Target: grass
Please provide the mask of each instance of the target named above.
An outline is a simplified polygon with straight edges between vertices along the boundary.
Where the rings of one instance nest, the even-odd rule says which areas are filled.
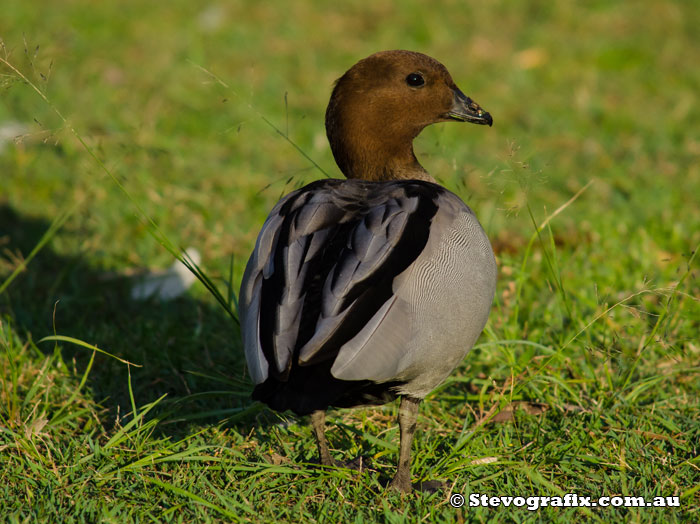
[[[592,2],[579,5],[545,2],[418,2],[327,5],[321,2],[209,4],[173,2],[166,9],[155,4],[71,1],[41,6],[11,0],[3,4],[0,57],[17,70],[0,65],[0,127],[20,123],[23,137],[0,145],[0,503],[6,521],[332,521],[354,522],[590,520],[694,521],[700,510],[700,377],[698,249],[700,242],[700,105],[699,9],[691,2]],[[131,301],[129,276],[136,268],[169,266],[173,257],[164,247],[194,246],[205,256],[202,266],[228,304],[228,289],[237,290],[244,265],[265,215],[281,195],[324,174],[340,176],[324,139],[323,114],[333,80],[359,58],[389,47],[421,50],[445,62],[459,86],[495,116],[494,128],[445,124],[426,129],[415,144],[424,166],[474,208],[492,240],[499,261],[499,287],[487,330],[470,356],[422,406],[414,451],[413,478],[447,480],[450,491],[402,496],[384,490],[398,453],[397,406],[329,412],[329,440],[337,459],[370,458],[367,472],[314,468],[315,444],[306,420],[270,412],[252,402],[236,323],[202,285],[171,303]],[[562,495],[571,491],[583,496],[679,496],[679,508],[545,508],[539,509],[450,507],[449,493],[503,495]],[[43,100],[19,75],[33,83],[51,102]]]

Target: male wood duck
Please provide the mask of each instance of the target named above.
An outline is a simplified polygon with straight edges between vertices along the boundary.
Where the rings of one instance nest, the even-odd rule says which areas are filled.
[[[400,451],[397,470],[390,486],[404,492],[411,491],[411,450],[419,403],[432,390],[444,381],[471,349],[487,322],[496,284],[496,265],[490,242],[474,213],[458,196],[439,185],[417,160],[411,143],[424,127],[437,122],[456,121],[492,125],[492,117],[457,87],[447,69],[438,61],[421,53],[399,50],[378,52],[356,63],[335,84],[326,113],[326,131],[334,157],[346,179],[318,180],[285,196],[272,210],[264,224],[242,280],[239,303],[243,340],[248,369],[255,386],[253,397],[278,411],[290,410],[300,415],[310,414],[322,465],[334,465],[324,432],[326,408],[382,404],[399,397]]]

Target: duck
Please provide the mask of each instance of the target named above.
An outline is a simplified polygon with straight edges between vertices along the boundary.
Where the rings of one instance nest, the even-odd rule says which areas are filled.
[[[413,139],[429,124],[452,121],[492,126],[493,117],[457,87],[446,67],[435,59],[416,51],[395,50],[378,52],[357,62],[335,82],[325,116],[325,127],[332,154],[345,179],[322,178],[286,195],[274,206],[263,225],[243,275],[239,297],[240,325],[248,372],[255,386],[251,397],[276,410],[310,416],[321,465],[335,466],[325,434],[326,409],[381,405],[399,398],[399,454],[396,472],[388,487],[404,492],[411,492],[411,452],[420,402],[452,373],[472,348],[487,322],[495,291],[497,268],[491,245],[474,212],[456,194],[443,187],[422,167],[413,151]]]

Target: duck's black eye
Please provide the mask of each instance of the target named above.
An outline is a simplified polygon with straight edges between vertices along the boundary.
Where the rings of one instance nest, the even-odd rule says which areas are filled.
[[[406,82],[409,86],[414,87],[422,87],[425,83],[423,76],[419,73],[410,73],[406,78]]]

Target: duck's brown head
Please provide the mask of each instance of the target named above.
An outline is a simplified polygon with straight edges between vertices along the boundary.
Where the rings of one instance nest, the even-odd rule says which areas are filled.
[[[346,178],[361,178],[371,180],[412,179],[434,180],[418,163],[413,151],[412,141],[424,127],[436,122],[457,121],[492,125],[492,118],[456,86],[445,66],[434,59],[421,53],[397,50],[376,53],[358,62],[338,80],[333,90],[326,114],[326,131],[335,159]]]

